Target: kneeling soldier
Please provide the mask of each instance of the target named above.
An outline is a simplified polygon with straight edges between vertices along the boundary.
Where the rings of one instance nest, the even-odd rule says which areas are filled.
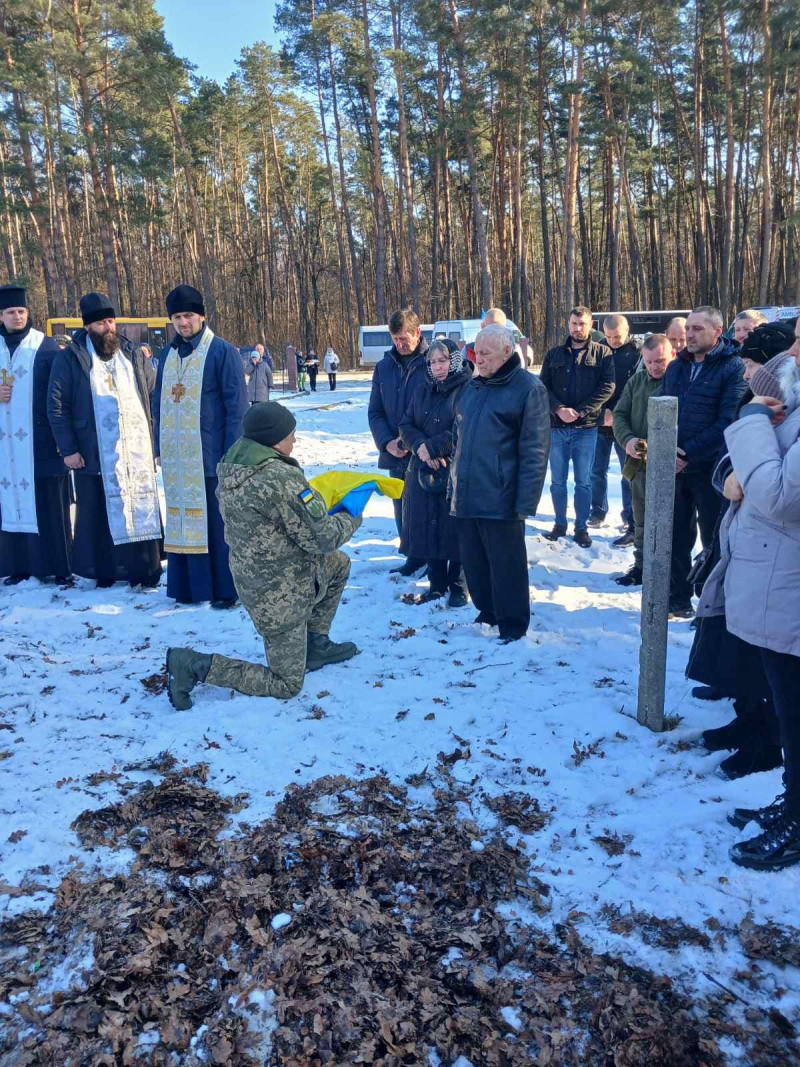
[[[289,410],[276,402],[255,403],[244,416],[242,437],[229,449],[218,466],[218,495],[236,590],[264,642],[268,667],[215,654],[203,654],[190,649],[170,648],[167,654],[169,700],[178,711],[192,707],[190,692],[198,683],[230,688],[247,695],[291,698],[300,692],[306,672],[351,658],[359,651],[352,642],[334,643],[327,637],[350,571],[350,559],[338,548],[348,541],[363,520],[344,512],[329,516],[321,495],[309,486],[297,461],[291,458],[297,421]]]

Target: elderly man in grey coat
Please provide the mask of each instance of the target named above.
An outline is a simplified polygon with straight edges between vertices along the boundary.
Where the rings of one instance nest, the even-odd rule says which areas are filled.
[[[728,454],[717,469],[716,479],[724,478],[724,495],[732,502],[720,530],[721,559],[704,586],[698,614],[703,616],[724,614],[728,631],[759,649],[779,722],[784,758],[784,793],[764,809],[736,809],[728,819],[739,828],[754,821],[762,833],[731,848],[731,857],[736,864],[756,869],[777,870],[800,862],[800,573],[800,317],[795,323],[795,342],[780,374],[781,400],[758,395],[742,409],[739,419],[724,431]]]
[[[520,364],[511,330],[492,324],[479,332],[475,342],[475,376],[465,385],[457,401],[454,428],[456,443],[451,473],[451,514],[457,518],[460,551],[469,591],[479,612],[476,622],[497,626],[503,643],[517,640],[526,634],[530,619],[530,604],[524,518],[536,514],[546,474],[550,442],[549,395],[537,376],[526,373]]]

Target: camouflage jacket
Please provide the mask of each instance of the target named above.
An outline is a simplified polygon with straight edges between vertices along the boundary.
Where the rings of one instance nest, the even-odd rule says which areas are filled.
[[[324,583],[322,558],[346,543],[361,523],[361,518],[344,513],[328,515],[322,496],[310,487],[297,461],[246,438],[240,438],[226,453],[217,468],[218,482],[217,494],[225,527],[225,537],[230,549],[230,565],[238,595],[261,634],[279,633],[298,624],[308,617]]]

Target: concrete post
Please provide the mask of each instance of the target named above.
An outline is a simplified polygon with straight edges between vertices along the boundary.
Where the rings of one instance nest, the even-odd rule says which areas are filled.
[[[653,397],[648,402],[647,475],[646,490],[640,660],[637,718],[639,723],[656,732],[663,730],[672,537],[675,489],[675,465],[677,450],[678,399],[673,397]]]

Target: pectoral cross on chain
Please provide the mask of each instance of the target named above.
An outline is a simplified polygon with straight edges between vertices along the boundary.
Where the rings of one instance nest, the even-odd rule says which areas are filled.
[[[112,373],[109,372],[107,376],[107,382],[109,390],[113,392],[114,386],[114,379]]]
[[[2,385],[13,385],[15,381],[14,376],[4,367],[0,372],[0,376]]]
[[[180,381],[171,388],[171,394],[174,402],[179,403],[186,392],[186,388]]]

